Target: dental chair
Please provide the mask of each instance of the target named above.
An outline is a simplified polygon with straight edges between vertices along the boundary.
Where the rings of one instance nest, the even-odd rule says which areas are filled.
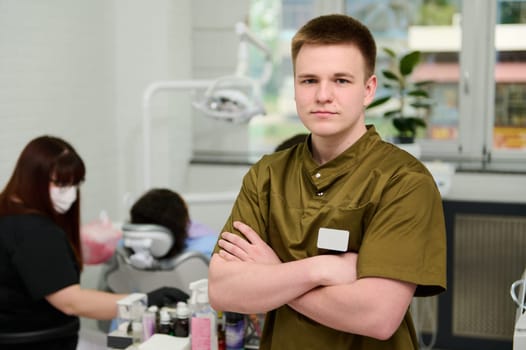
[[[112,291],[118,293],[147,292],[164,286],[175,287],[191,295],[189,287],[190,282],[208,277],[209,258],[200,252],[184,252],[172,258],[161,259],[171,248],[173,241],[173,237],[168,229],[158,225],[125,223],[122,228],[124,245],[117,248],[105,274],[106,286]]]

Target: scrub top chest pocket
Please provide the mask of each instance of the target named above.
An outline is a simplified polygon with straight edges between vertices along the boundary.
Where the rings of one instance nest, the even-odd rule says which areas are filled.
[[[368,210],[371,206],[366,204],[359,207],[351,208],[347,207],[327,209],[324,213],[325,220],[318,228],[314,228],[316,231],[316,242],[317,254],[339,254],[347,252],[358,252],[362,243],[365,229],[364,224],[367,220],[368,214]]]

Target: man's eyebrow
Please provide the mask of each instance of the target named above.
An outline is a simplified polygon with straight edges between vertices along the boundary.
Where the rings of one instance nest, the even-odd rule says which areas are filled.
[[[355,76],[351,73],[343,72],[340,72],[336,73],[332,76],[340,78],[341,77],[354,78]]]
[[[310,73],[301,73],[303,74],[298,74],[297,77],[300,78],[316,78],[317,76],[317,75]]]
[[[352,73],[342,72],[338,72],[331,75],[334,77],[340,78],[341,77],[354,78],[354,76]],[[297,74],[297,77],[302,78],[317,78],[318,76],[318,75],[311,73],[301,73]]]

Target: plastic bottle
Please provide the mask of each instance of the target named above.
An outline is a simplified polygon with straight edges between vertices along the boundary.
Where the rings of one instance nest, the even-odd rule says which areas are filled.
[[[206,292],[207,294],[208,288],[208,279],[204,278],[206,279],[201,279],[190,283],[189,286],[190,291],[191,289],[191,294],[189,299],[188,301],[188,305],[190,309],[190,312],[193,313],[195,309],[197,296],[200,293]]]
[[[158,333],[157,332],[159,326],[160,318],[159,308],[155,305],[149,306],[147,310],[154,313],[155,315],[155,326],[154,333]]]
[[[160,313],[160,319],[159,324],[158,333],[162,334],[173,335],[173,330],[172,321],[169,312],[165,310],[161,310]]]
[[[231,312],[225,312],[225,323],[226,345],[226,350],[240,350],[244,349],[245,331],[245,315],[239,313]]]
[[[217,314],[211,307],[209,304],[207,287],[197,289],[196,303],[192,315],[190,330],[191,330],[191,350],[217,350],[218,343],[217,336]]]
[[[154,310],[148,309],[147,309],[143,315],[142,318],[142,325],[143,331],[142,340],[143,342],[147,340],[155,333],[156,333],[156,314]]]
[[[174,336],[179,337],[189,337],[189,324],[190,310],[185,302],[178,302],[176,308],[176,317],[174,323]]]
[[[142,340],[143,334],[143,329],[142,322],[138,321],[133,321],[132,324],[132,342],[135,344],[140,344]]]

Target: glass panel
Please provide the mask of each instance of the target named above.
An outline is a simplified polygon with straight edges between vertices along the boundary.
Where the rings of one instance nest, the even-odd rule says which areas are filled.
[[[493,148],[499,150],[513,150],[526,151],[526,0],[499,0],[497,11],[497,22],[495,36],[495,42],[497,54],[495,72],[496,89],[495,94],[495,114],[493,134]]]
[[[279,143],[294,134],[306,132],[296,113],[294,98],[292,65],[290,55],[290,42],[297,29],[315,15],[314,0],[251,0],[250,27],[253,32],[273,50],[273,65],[271,81],[264,87],[264,96],[267,115],[254,118],[249,123],[250,141],[250,149],[254,154],[271,153]],[[251,69],[257,69],[258,62],[255,54],[251,59]]]
[[[411,50],[419,50],[423,53],[421,63],[413,73],[414,80],[433,80],[434,84],[428,87],[433,101],[433,108],[424,114],[428,125],[425,130],[421,130],[418,136],[436,140],[453,140],[457,138],[458,128],[458,101],[459,55],[461,32],[460,23],[461,0],[409,0],[405,1],[393,0],[344,0],[346,13],[358,18],[370,28],[374,35],[379,49],[377,73],[389,65],[388,56],[381,50],[385,46],[401,54]],[[273,62],[273,77],[264,90],[267,116],[252,118],[249,126],[251,151],[255,153],[266,153],[272,151],[276,145],[289,136],[306,131],[296,115],[294,99],[292,67],[290,59],[290,40],[297,29],[309,19],[316,16],[314,0],[251,0],[250,29],[271,46],[274,53]],[[367,122],[375,124],[382,136],[387,137],[395,133],[390,121],[380,117],[382,107],[367,112]],[[251,58],[252,69],[257,69],[257,58]],[[380,87],[376,96],[381,96],[385,91]]]
[[[346,0],[346,13],[359,19],[370,28],[377,42],[378,49],[377,72],[379,83],[377,96],[391,95],[391,92],[382,86],[387,81],[380,72],[389,67],[391,61],[382,48],[392,49],[399,56],[413,50],[421,52],[421,59],[411,77],[412,82],[428,80],[434,82],[426,88],[430,94],[433,104],[430,110],[420,114],[427,121],[427,129],[420,129],[418,136],[434,140],[455,140],[458,135],[458,123],[459,119],[458,106],[459,54],[461,37],[460,16],[462,1],[458,0]],[[366,111],[368,122],[374,123],[385,138],[395,133],[390,121],[380,116],[385,112],[392,109],[393,105],[386,105]]]

